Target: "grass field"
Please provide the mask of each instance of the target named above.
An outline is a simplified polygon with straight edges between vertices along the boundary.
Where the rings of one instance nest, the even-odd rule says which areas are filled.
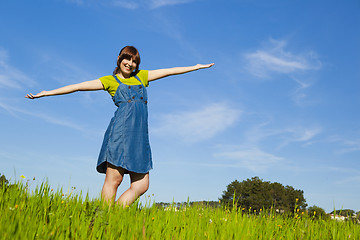
[[[340,222],[332,220],[317,219],[298,210],[289,215],[277,215],[270,211],[263,210],[255,213],[243,212],[242,209],[213,208],[205,206],[190,207],[184,206],[175,211],[175,208],[165,209],[157,207],[153,204],[146,206],[133,205],[124,209],[116,206],[109,207],[103,204],[99,199],[91,200],[81,195],[65,194],[60,190],[52,190],[45,181],[33,191],[28,190],[27,184],[20,181],[8,188],[4,184],[0,190],[0,207],[1,211],[0,224],[0,233],[1,239],[218,239],[327,239],[360,239],[360,225],[350,221]]]

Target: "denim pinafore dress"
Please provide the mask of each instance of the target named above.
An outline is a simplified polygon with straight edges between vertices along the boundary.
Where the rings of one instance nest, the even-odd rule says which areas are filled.
[[[107,166],[107,162],[115,166],[123,168],[128,172],[145,173],[152,169],[152,160],[148,134],[148,120],[147,97],[147,91],[145,87],[137,76],[134,77],[141,83],[138,85],[127,85],[121,82],[115,74],[114,77],[119,84],[116,92],[113,98],[114,104],[118,107],[105,133],[103,143],[100,152],[97,165],[97,171],[101,173],[106,173]]]

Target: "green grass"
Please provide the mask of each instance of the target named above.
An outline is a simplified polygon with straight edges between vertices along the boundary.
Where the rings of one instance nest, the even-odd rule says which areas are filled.
[[[106,207],[99,199],[91,200],[84,196],[71,194],[67,195],[63,194],[61,190],[53,191],[46,182],[37,187],[31,193],[26,184],[18,182],[10,187],[3,186],[0,190],[0,233],[1,239],[149,239],[261,239],[360,239],[360,225],[350,221],[344,222],[339,222],[332,220],[317,219],[313,216],[309,216],[305,213],[297,212],[287,216],[277,215],[272,212],[263,210],[259,213],[242,212],[242,209],[211,208],[206,206],[188,207],[184,206],[177,211],[172,210],[166,211],[157,207],[153,204],[148,207],[135,204],[125,209],[116,206]]]

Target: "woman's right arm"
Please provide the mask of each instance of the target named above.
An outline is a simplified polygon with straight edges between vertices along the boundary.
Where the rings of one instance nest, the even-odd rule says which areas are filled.
[[[48,91],[43,91],[35,95],[31,93],[28,94],[24,97],[31,99],[39,98],[42,97],[47,96],[60,95],[72,93],[78,91],[87,91],[104,90],[104,88],[100,80],[96,79],[97,80],[88,81],[76,84],[74,84],[62,87],[54,90]]]

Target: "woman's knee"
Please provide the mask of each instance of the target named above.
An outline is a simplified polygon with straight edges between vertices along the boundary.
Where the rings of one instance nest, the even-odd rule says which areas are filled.
[[[106,174],[105,180],[105,184],[108,185],[115,186],[113,187],[118,187],[121,183],[123,179],[123,173],[117,169],[110,168],[108,167]]]
[[[135,192],[137,196],[141,196],[142,195],[148,190],[149,186],[149,184],[147,183],[142,183],[140,184],[131,184],[130,188]]]
[[[122,180],[122,178],[114,177],[116,178],[110,178],[106,177],[105,182],[106,185],[110,185],[116,187],[117,187],[121,184]]]
[[[147,174],[143,175],[131,176],[132,180],[130,188],[134,191],[135,191],[138,196],[139,196],[145,193],[149,188],[149,176],[150,175]]]

